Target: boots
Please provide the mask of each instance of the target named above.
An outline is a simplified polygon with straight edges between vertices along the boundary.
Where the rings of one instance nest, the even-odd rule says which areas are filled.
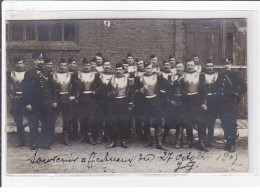
[[[193,145],[194,138],[193,135],[193,131],[192,127],[188,127],[186,128],[187,140],[187,144],[182,147],[188,148],[191,148]]]
[[[124,148],[128,148],[127,141],[124,139],[122,139],[121,142],[121,146]]]
[[[209,137],[208,140],[208,146],[212,148],[215,146],[215,142],[213,138],[214,137]]]
[[[19,143],[15,145],[15,148],[23,147],[27,144],[25,144],[25,140],[19,140]]]
[[[181,148],[182,141],[183,135],[183,131],[180,125],[178,128],[177,126],[176,133],[176,143],[175,148],[177,149]]]
[[[98,128],[97,140],[96,141],[97,144],[101,144],[102,142],[102,129]]]
[[[111,144],[107,147],[109,148],[113,148],[117,146],[117,141],[116,140],[112,140]]]
[[[167,148],[163,147],[162,142],[162,130],[160,126],[156,128],[155,127],[156,132],[155,136],[156,135],[155,139],[156,137],[156,149],[167,150],[169,150]]]
[[[71,144],[68,136],[66,135],[64,138],[64,144],[68,146],[71,146]]]
[[[147,143],[144,145],[144,149],[146,147],[151,147],[153,145],[151,137],[151,133],[150,135],[148,135],[146,139],[147,139]]]
[[[231,153],[235,152],[235,142],[232,143],[231,141],[229,144],[230,145],[228,149],[229,152]]]
[[[88,133],[89,141],[90,144],[95,145],[96,145],[95,140],[94,142],[93,134],[92,133]]]
[[[206,145],[204,141],[200,141],[199,144],[200,149],[203,151],[208,152],[209,150]]]

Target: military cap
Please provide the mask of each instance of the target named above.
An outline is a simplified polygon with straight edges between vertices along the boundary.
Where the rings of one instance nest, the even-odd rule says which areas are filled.
[[[118,62],[117,64],[116,62],[116,67],[114,68],[122,68],[120,67],[124,68],[122,63]]]
[[[61,58],[59,62],[59,64],[62,63],[67,63],[67,61],[65,59]]]
[[[223,58],[222,60],[222,64],[232,63],[233,61],[233,59],[231,58]]]
[[[197,57],[199,56],[196,54],[192,54],[191,56],[192,58]]]
[[[193,59],[191,58],[187,58],[186,61],[187,62],[193,61]]]
[[[96,58],[95,57],[91,59],[91,62],[96,62]],[[83,61],[85,59],[84,57]]]
[[[150,59],[157,57],[155,54],[151,54],[150,57]]]
[[[99,52],[95,55],[101,57],[102,57],[102,53],[100,52]]]
[[[52,62],[52,59],[50,58],[46,58],[45,61],[46,64]]]
[[[14,57],[13,62],[16,63],[17,63],[22,60],[20,57]]]
[[[134,57],[132,53],[127,53],[127,58],[130,57]]]
[[[75,62],[77,61],[72,58],[69,58],[68,61],[68,63],[71,63],[75,61]]]
[[[83,66],[84,64],[88,64],[90,62],[85,58],[83,58],[82,62]]]
[[[209,59],[207,59],[206,61],[206,65],[208,63],[214,63]]]
[[[171,55],[170,54],[169,59],[175,58],[173,59],[176,59],[175,56]]]
[[[42,52],[36,52],[32,54],[32,57],[34,60],[42,58],[44,59],[45,58],[45,54]]]

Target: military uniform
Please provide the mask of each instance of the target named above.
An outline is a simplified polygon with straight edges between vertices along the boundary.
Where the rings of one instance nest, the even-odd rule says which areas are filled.
[[[38,130],[39,122],[40,120],[42,124],[41,137],[41,142],[45,148],[49,142],[52,129],[52,125],[54,121],[55,117],[52,104],[57,102],[57,98],[56,87],[53,81],[53,79],[50,73],[44,70],[39,70],[38,68],[34,68],[34,69],[27,71],[24,76],[24,88],[23,90],[25,105],[31,105],[32,109],[27,111],[28,122],[30,129],[31,149],[35,149],[39,142],[39,134]]]
[[[149,75],[143,74],[145,75],[141,76],[137,82],[137,84],[140,84],[138,88],[142,89],[143,87],[144,91],[145,98],[143,102],[145,111],[144,118],[145,137],[147,138],[147,146],[151,146],[152,145],[151,138],[151,133],[150,129],[151,119],[153,120],[153,124],[155,128],[156,147],[159,149],[164,149],[161,144],[162,140],[162,113],[160,100],[159,95],[159,90],[167,85],[168,83],[162,76],[155,73],[151,74],[153,75]]]
[[[93,137],[94,133],[95,135],[95,130],[97,130],[95,118],[96,118],[96,113],[95,94],[102,90],[102,86],[104,85],[101,80],[99,74],[93,71],[89,71],[91,72],[79,72],[78,77],[79,81],[83,84],[83,89],[79,96],[80,117],[80,122],[81,130],[83,134],[83,138],[85,139],[89,138],[89,142],[92,144],[95,144]]]
[[[184,120],[183,99],[183,87],[184,89],[183,75],[177,74],[170,76],[170,78],[171,84],[166,91],[166,97],[168,102],[166,111],[164,116],[165,120],[165,124],[164,129],[165,129],[164,134],[164,138],[169,136],[169,133],[170,127],[174,127],[176,130],[176,148],[180,148],[181,145],[183,140],[183,126]]]
[[[15,124],[16,124],[18,136],[21,145],[25,145],[25,135],[23,121],[23,116],[25,112],[25,106],[22,88],[23,88],[24,84],[24,79],[25,71],[13,71],[7,73],[8,88],[7,92],[10,97],[11,111],[10,111],[12,116],[13,116]]]
[[[184,86],[183,90],[184,94],[183,99],[183,106],[184,110],[185,122],[187,136],[188,144],[187,144],[189,147],[192,146],[194,138],[193,137],[193,126],[197,125],[198,135],[199,139],[201,148],[207,150],[205,146],[206,136],[206,129],[203,120],[202,111],[201,107],[203,100],[203,96],[202,77],[200,73],[196,71],[192,72],[185,72],[183,75],[183,86]]]
[[[219,89],[220,89],[217,83],[218,77],[218,72],[206,73],[205,71],[205,74],[202,74],[202,82],[204,89],[203,88],[204,95],[205,95],[203,104],[206,104],[207,108],[207,110],[203,111],[204,119],[206,126],[204,127],[208,128],[208,145],[212,147],[214,143],[213,137],[214,139],[214,126],[215,122],[219,115]]]
[[[133,104],[134,102],[134,81],[123,75],[122,77],[118,77],[115,75],[113,75],[108,85],[108,91],[110,91],[110,95],[109,114],[110,117],[108,122],[111,127],[110,133],[110,137],[112,141],[112,143],[111,147],[113,147],[117,145],[117,139],[119,139],[122,147],[127,147],[126,142],[128,136],[130,132],[129,129],[129,104]]]
[[[239,72],[234,71],[230,70],[231,71],[227,71],[220,75],[217,84],[221,85],[220,86],[220,96],[221,94],[220,101],[220,116],[222,128],[224,129],[224,137],[227,141],[227,147],[231,152],[235,151],[235,148],[234,148],[237,137],[237,121],[238,117],[240,96],[244,93],[246,92],[246,85],[242,77]]]
[[[70,72],[55,72],[53,75],[53,79],[56,85],[56,87],[58,94],[58,106],[59,112],[63,113],[62,114],[63,126],[64,143],[67,145],[70,145],[69,138],[72,132],[71,129],[73,114],[73,101],[68,98],[71,96],[75,96],[75,98],[78,98],[81,89],[80,87],[81,85],[78,80],[75,74],[71,74]],[[74,92],[72,89],[74,86]]]

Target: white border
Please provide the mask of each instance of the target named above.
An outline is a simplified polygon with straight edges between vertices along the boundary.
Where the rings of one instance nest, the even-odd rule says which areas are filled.
[[[64,18],[65,17],[74,19],[87,18],[93,19],[96,18],[133,18],[132,14],[133,10],[137,17],[146,18],[207,18],[211,17],[220,18],[248,18],[248,81],[249,85],[248,89],[249,101],[249,126],[250,130],[249,135],[249,173],[226,176],[219,174],[189,174],[189,176],[177,176],[179,175],[169,176],[162,175],[154,176],[145,176],[138,174],[135,176],[131,175],[119,176],[79,176],[75,177],[69,176],[56,176],[48,177],[42,176],[38,177],[22,176],[6,176],[6,137],[4,131],[6,123],[6,90],[3,86],[2,95],[2,149],[2,173],[3,171],[2,182],[2,186],[95,186],[99,187],[108,186],[190,186],[208,186],[242,186],[249,185],[254,186],[259,185],[260,181],[259,174],[259,135],[257,123],[259,110],[259,84],[260,82],[258,73],[259,72],[259,40],[258,36],[259,32],[259,16],[260,2],[161,2],[72,2],[19,2],[2,2],[2,85],[5,86],[6,82],[6,68],[4,64],[6,64],[5,55],[6,57],[5,28],[5,22],[6,18],[18,20],[27,17],[37,19],[41,18],[50,19]],[[74,14],[68,14],[70,9],[78,12],[69,12]],[[102,10],[102,16],[96,14]],[[45,10],[49,14],[42,14]],[[214,13],[208,10],[216,10]],[[17,11],[18,15],[12,11]],[[55,16],[53,11],[55,9]]]

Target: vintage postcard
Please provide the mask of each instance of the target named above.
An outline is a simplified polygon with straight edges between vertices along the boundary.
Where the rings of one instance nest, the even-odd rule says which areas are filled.
[[[89,12],[71,10],[52,12],[34,10],[20,11],[5,12],[5,53],[4,76],[5,120],[4,137],[6,171],[7,175],[77,174],[146,173],[152,174],[203,173],[247,173],[249,169],[248,140],[248,112],[247,43],[248,21],[247,17],[210,17],[196,17],[180,12],[181,17],[134,17],[120,15],[111,17],[107,14],[91,17]]]

